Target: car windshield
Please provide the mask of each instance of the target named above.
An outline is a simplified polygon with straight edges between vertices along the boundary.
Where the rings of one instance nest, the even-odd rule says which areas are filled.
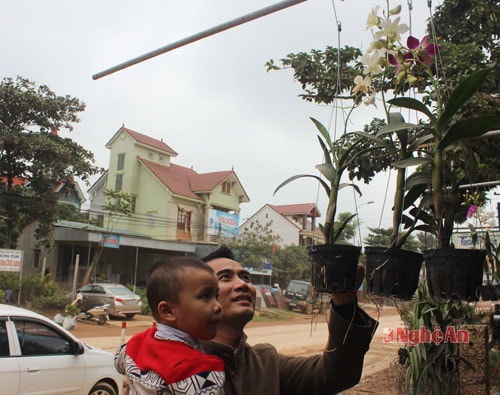
[[[112,287],[108,287],[109,291],[113,294],[116,295],[120,295],[135,296],[135,295],[132,291],[125,287],[111,286]]]
[[[303,294],[303,295],[307,294],[308,290],[308,284],[293,282],[289,284],[287,291],[297,293]]]

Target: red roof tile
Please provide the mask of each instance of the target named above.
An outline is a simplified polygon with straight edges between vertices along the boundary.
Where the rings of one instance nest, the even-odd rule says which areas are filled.
[[[147,145],[167,153],[171,156],[178,156],[177,152],[170,147],[162,141],[158,140],[125,127],[120,128],[124,130],[132,137],[137,141],[145,145]]]
[[[302,204],[278,205],[268,205],[280,214],[284,216],[295,215],[300,215],[307,214],[314,217],[320,217],[321,215],[315,203],[304,203]]]
[[[138,157],[138,160],[145,166],[174,194],[197,200],[203,200],[197,193],[211,192],[221,183],[231,175],[235,171],[223,171],[199,174],[195,171],[189,168],[174,164],[167,166]]]

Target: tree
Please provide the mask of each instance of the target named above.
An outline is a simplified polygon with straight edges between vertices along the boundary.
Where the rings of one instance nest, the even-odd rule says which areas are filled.
[[[89,177],[102,170],[95,166],[93,154],[70,139],[60,137],[58,131],[62,129],[73,130],[72,124],[79,122],[78,113],[84,111],[86,105],[78,99],[68,96],[58,96],[45,85],[37,87],[34,82],[19,76],[15,79],[5,77],[0,84],[0,215],[5,224],[4,247],[14,247],[18,232],[22,230],[22,225],[36,219],[41,221],[36,236],[39,240],[47,238],[56,215],[57,201],[54,197],[53,187],[61,182],[68,186],[73,185],[76,177],[88,184]]]
[[[389,246],[392,232],[392,228],[374,228],[368,227],[370,233],[365,237],[364,241],[366,245],[371,246]],[[416,251],[422,249],[422,244],[416,240],[412,233],[406,240],[404,244],[404,248],[408,250]]]
[[[113,232],[114,228],[121,218],[128,217],[133,213],[134,207],[134,198],[131,194],[121,191],[106,189],[104,193],[105,195],[105,203],[103,207],[104,212],[107,214],[108,219],[106,228],[106,232],[110,233]],[[92,273],[100,258],[105,247],[102,243],[100,243],[94,254],[91,262],[82,281],[83,286],[91,280]]]
[[[356,234],[357,228],[359,224],[357,218],[355,218],[346,224],[338,240],[346,242],[351,242],[354,238]],[[335,227],[339,227],[343,223],[349,218],[352,217],[353,214],[349,212],[343,212],[338,215],[338,218],[336,222]]]
[[[248,228],[243,229],[239,238],[229,241],[228,246],[233,249],[238,260],[243,266],[260,270],[264,268],[267,262],[272,262],[273,247],[280,240],[279,236],[275,236],[270,228],[272,221],[264,225],[260,224],[258,220],[250,223]]]
[[[273,256],[272,260],[273,264],[272,283],[279,283],[282,289],[286,288],[290,281],[295,279],[299,280],[310,281],[311,276],[309,263],[309,259],[306,248],[302,246],[293,245],[283,248],[279,248]]]

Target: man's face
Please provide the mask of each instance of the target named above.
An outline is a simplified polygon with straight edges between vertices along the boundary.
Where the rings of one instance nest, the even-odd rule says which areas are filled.
[[[250,275],[248,271],[243,269],[239,263],[233,260],[226,258],[217,258],[206,263],[214,269],[219,282],[219,301],[222,307],[222,323],[236,320],[240,320],[246,324],[253,318],[255,308],[256,290],[254,286],[250,281]]]

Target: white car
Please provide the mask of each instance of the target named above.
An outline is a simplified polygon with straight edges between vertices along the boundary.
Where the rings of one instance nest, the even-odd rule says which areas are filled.
[[[123,386],[123,376],[117,372],[114,366],[114,356],[109,352],[84,344],[76,337],[68,331],[50,319],[32,311],[10,305],[0,304],[0,391],[2,395],[34,394],[69,395],[117,395],[121,393]]]

